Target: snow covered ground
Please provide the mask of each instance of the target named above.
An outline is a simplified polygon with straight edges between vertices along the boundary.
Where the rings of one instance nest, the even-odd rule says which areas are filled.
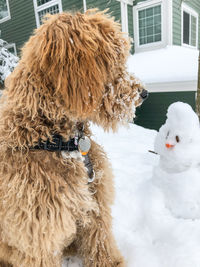
[[[152,184],[153,168],[159,164],[159,156],[147,151],[154,149],[154,142],[157,132],[150,130],[131,124],[129,129],[121,128],[118,133],[104,133],[103,130],[97,127],[93,127],[94,137],[105,149],[112,163],[115,177],[116,197],[115,204],[112,209],[113,215],[113,231],[119,246],[127,262],[127,267],[200,267],[200,220],[187,220],[174,217],[169,210],[165,207],[161,191]],[[82,267],[80,260],[76,259],[65,260],[63,267]]]

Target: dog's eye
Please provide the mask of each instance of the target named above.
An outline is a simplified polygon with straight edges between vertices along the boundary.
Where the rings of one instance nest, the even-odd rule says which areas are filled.
[[[180,140],[179,136],[174,137],[176,138],[176,142],[179,143],[180,141]]]

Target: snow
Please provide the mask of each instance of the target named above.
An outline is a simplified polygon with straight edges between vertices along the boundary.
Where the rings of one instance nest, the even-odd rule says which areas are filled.
[[[175,207],[173,189],[177,192],[177,197],[181,198],[176,200],[178,209],[187,216],[187,210],[181,210],[182,206],[178,205],[178,200],[181,204],[183,194],[180,192],[185,192],[188,197],[187,185],[192,189],[195,195],[200,188],[200,184],[198,180],[200,176],[195,173],[194,168],[188,170],[184,173],[190,172],[186,182],[181,176],[182,172],[178,172],[173,176],[175,188],[169,186],[163,183],[163,178],[162,173],[154,171],[158,168],[163,171],[160,167],[160,156],[149,152],[149,150],[154,150],[154,143],[158,135],[157,131],[145,129],[136,125],[130,124],[130,128],[121,128],[118,133],[104,133],[102,129],[96,126],[92,126],[94,135],[94,139],[104,147],[112,164],[115,177],[116,198],[115,203],[112,209],[113,219],[113,231],[119,247],[127,262],[127,267],[200,267],[200,219],[193,214],[192,218],[183,218],[172,212],[166,202],[166,190],[169,194],[169,198]],[[82,267],[81,260],[76,258],[66,259],[63,265],[65,267]],[[195,122],[195,116],[188,106],[184,108],[184,103],[178,110],[181,112],[189,113],[188,118]],[[176,114],[178,119],[178,112],[176,108],[172,106],[169,110],[168,115],[169,121],[171,112]]]
[[[18,62],[19,58],[14,55],[8,51],[5,47],[7,44],[8,43],[1,39],[0,40],[0,83],[3,83],[6,78],[13,70],[16,66]]]
[[[150,51],[143,52],[137,53],[129,57],[127,65],[130,72],[134,72],[136,76],[140,77],[141,80],[146,83],[176,82],[181,81],[197,81],[198,67],[198,60],[199,52],[198,50],[185,47],[177,46],[167,46],[167,47]]]

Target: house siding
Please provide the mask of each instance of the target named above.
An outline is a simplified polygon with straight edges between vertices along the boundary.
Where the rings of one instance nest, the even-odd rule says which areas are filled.
[[[149,0],[136,0],[133,2],[135,6],[136,5],[138,4],[138,3],[147,1]]]
[[[190,104],[195,111],[195,98],[196,92],[194,91],[185,91],[183,92],[168,92],[150,93],[148,99],[138,108],[136,113],[135,124],[142,126],[146,128],[158,130],[165,121],[166,120],[166,116],[167,110],[169,105],[175,102],[180,101]]]
[[[96,0],[98,1],[90,0],[86,0],[87,5],[87,9],[94,8],[99,8],[97,9],[102,10],[109,9],[109,11],[115,18],[115,20],[119,21],[121,17],[120,2],[119,2],[115,0],[109,0],[111,1],[105,0]]]
[[[132,38],[134,37],[134,33],[133,20],[133,6],[129,5],[128,6],[128,28],[130,37]]]
[[[78,11],[78,10],[82,12],[83,12],[83,0],[62,0],[62,7],[63,11]]]
[[[15,43],[17,48],[18,53],[23,44],[29,39],[29,38],[32,33],[34,28],[36,28],[36,23],[34,9],[33,5],[33,1],[17,0],[9,0],[9,5],[10,9],[11,19],[2,23],[0,23],[1,37],[1,38],[5,40],[9,43]]]
[[[182,43],[182,39],[181,41],[182,36],[181,19],[181,4],[182,2],[186,4],[190,7],[194,9],[199,15],[198,35],[198,46],[200,49],[200,1],[198,0],[183,1],[181,0],[173,0],[173,44],[176,45],[181,45]]]
[[[173,21],[173,44],[175,45],[179,45],[180,47],[181,43],[181,31],[182,33],[181,24],[181,0],[173,0],[173,19],[172,17]]]

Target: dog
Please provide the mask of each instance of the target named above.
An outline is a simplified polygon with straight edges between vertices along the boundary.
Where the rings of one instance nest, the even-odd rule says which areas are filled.
[[[111,129],[115,131],[121,125],[133,119],[136,107],[140,105],[146,96],[146,92],[139,80],[126,71],[126,61],[129,53],[130,43],[126,36],[120,31],[120,26],[108,13],[95,10],[88,10],[85,14],[77,13],[63,13],[49,16],[44,19],[44,23],[37,29],[22,49],[22,56],[18,65],[6,81],[6,88],[1,99],[0,122],[0,254],[1,266],[26,267],[61,267],[63,255],[77,255],[81,257],[85,267],[125,267],[125,262],[118,248],[112,233],[111,207],[114,197],[113,177],[111,167],[106,155],[101,146],[91,140],[90,121],[107,130]]]

